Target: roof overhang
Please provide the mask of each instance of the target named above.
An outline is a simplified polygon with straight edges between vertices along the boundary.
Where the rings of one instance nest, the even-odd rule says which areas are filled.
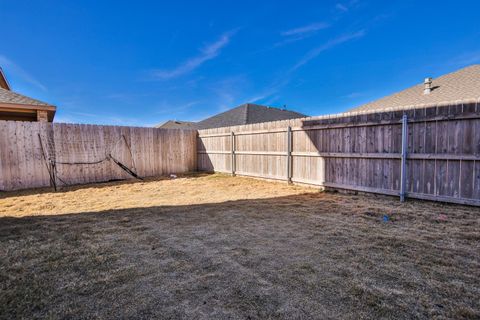
[[[37,113],[37,111],[46,111],[48,116],[48,119],[51,123],[53,120],[56,112],[56,108],[55,106],[47,105],[48,106],[32,105],[19,104],[9,103],[0,103],[0,111],[10,112],[27,113]]]

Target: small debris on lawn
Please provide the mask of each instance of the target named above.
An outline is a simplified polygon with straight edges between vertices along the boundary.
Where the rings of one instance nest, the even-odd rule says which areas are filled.
[[[437,216],[437,221],[440,222],[446,222],[448,219],[447,215],[443,214],[439,214],[438,218]]]
[[[177,177],[178,176],[174,174],[170,174],[170,178],[172,179],[176,179]]]
[[[388,215],[383,215],[383,222],[389,222],[390,219]]]

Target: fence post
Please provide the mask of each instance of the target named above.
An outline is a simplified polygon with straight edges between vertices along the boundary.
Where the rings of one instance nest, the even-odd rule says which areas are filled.
[[[400,201],[404,203],[406,196],[406,178],[407,173],[406,168],[407,153],[408,143],[408,135],[407,137],[408,131],[408,119],[406,114],[404,114],[402,118],[402,142],[401,165],[401,176],[400,197]]]
[[[232,176],[235,176],[236,166],[235,146],[235,135],[233,131],[231,133],[231,172]]]
[[[287,181],[288,183],[292,183],[292,137],[292,133],[291,126],[288,126],[287,129],[287,152],[286,157],[287,155],[287,162],[286,160],[287,166]]]

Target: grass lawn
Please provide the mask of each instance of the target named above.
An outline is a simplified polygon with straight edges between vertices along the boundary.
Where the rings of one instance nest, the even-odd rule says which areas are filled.
[[[315,189],[224,175],[195,175],[172,180],[152,180],[141,182],[120,182],[68,188],[56,193],[46,190],[0,193],[0,318],[103,318],[230,319],[286,319],[339,318],[343,319],[414,318],[480,318],[480,208],[435,203],[411,200],[403,204],[391,197],[320,192]],[[389,221],[383,222],[383,215],[388,215]]]

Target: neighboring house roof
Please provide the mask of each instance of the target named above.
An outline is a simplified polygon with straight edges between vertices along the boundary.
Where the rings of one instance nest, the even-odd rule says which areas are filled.
[[[3,72],[2,68],[0,66],[0,88],[1,88],[5,89],[10,90],[10,86],[4,73]]]
[[[402,91],[380,99],[349,110],[349,112],[364,111],[378,111],[389,108],[395,108],[421,106],[439,104],[445,104],[451,102],[457,101],[476,100],[480,99],[480,65],[473,65],[434,79],[431,84],[431,92],[428,94],[424,94],[425,85],[422,83]]]
[[[286,110],[254,104],[246,103],[235,108],[208,118],[197,123],[197,129],[204,129],[240,125],[258,123],[271,121],[293,119],[306,117],[306,115],[292,111]]]
[[[34,99],[28,97],[12,91],[4,89],[5,88],[0,88],[0,103],[15,104],[27,105],[36,106],[50,107],[53,106],[49,104],[38,100]]]
[[[39,111],[46,111],[48,120],[52,122],[56,111],[56,107],[50,104],[34,99],[12,91],[8,82],[2,69],[0,67],[0,105],[1,119],[10,119],[26,121],[38,120]]]
[[[195,122],[179,121],[173,120],[169,120],[162,124],[156,126],[157,128],[172,129],[196,129],[197,124]]]

